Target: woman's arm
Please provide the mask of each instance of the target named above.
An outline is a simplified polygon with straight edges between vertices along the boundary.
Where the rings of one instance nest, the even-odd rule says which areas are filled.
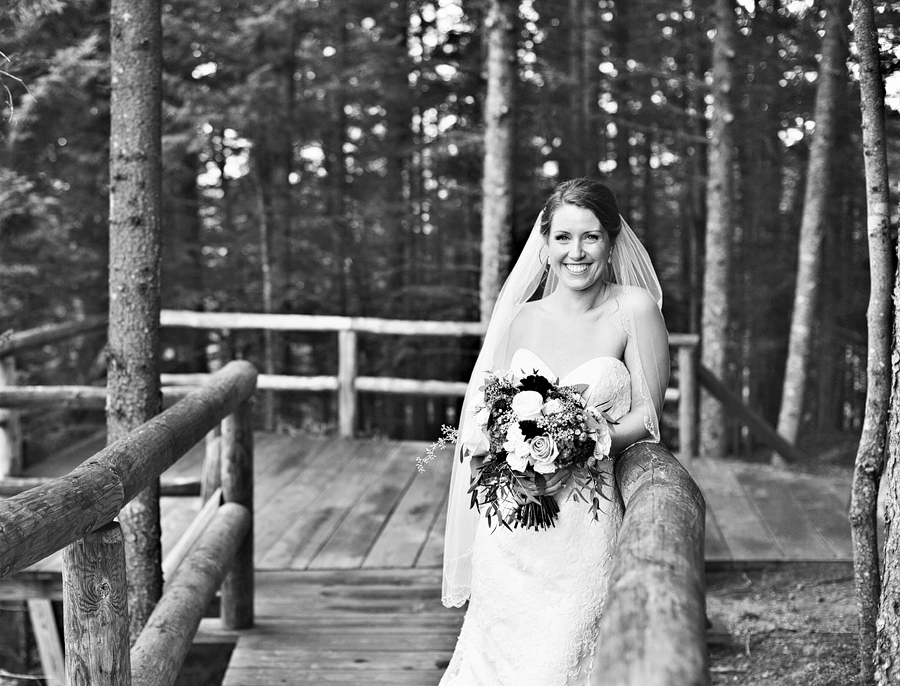
[[[659,440],[659,425],[666,388],[669,376],[669,356],[668,335],[662,315],[656,304],[644,290],[632,289],[622,298],[623,314],[628,331],[624,360],[631,376],[632,388],[631,410],[620,419],[617,424],[610,426],[613,456],[636,442],[644,440]]]

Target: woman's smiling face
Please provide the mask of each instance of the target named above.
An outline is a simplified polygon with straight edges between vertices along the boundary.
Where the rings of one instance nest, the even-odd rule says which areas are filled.
[[[558,206],[552,217],[547,238],[550,267],[557,276],[560,284],[574,290],[586,290],[601,282],[605,276],[610,252],[612,248],[609,234],[594,213],[587,209],[568,204]]]

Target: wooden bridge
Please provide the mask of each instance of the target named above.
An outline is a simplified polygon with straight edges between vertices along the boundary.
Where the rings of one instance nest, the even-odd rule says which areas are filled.
[[[196,640],[233,645],[225,686],[301,683],[354,684],[371,683],[436,684],[451,654],[462,619],[462,611],[445,609],[440,605],[441,562],[446,495],[451,457],[447,452],[422,475],[415,470],[415,457],[423,453],[427,444],[416,442],[304,437],[259,433],[255,437],[255,624],[246,631],[223,630],[218,618],[203,619]],[[690,470],[706,496],[706,565],[721,566],[791,561],[850,560],[851,551],[845,504],[849,486],[836,478],[807,476],[722,460],[711,462],[695,460]],[[60,553],[0,582],[0,598],[62,598]],[[164,555],[170,552],[202,505],[200,497],[164,497]],[[163,474],[164,484],[199,479],[205,452],[201,444]],[[71,463],[48,461],[28,474],[37,478],[67,471]],[[99,446],[88,442],[66,455],[69,462]]]
[[[0,524],[7,535],[0,543],[0,598],[29,598],[36,609],[77,590],[63,584],[59,549],[112,518],[120,500],[163,469],[164,493],[181,494],[163,497],[163,544],[168,585],[158,620],[148,623],[148,639],[130,652],[135,683],[170,683],[197,627],[196,641],[227,643],[233,650],[224,682],[226,686],[298,683],[356,684],[361,683],[436,684],[452,651],[463,615],[440,606],[440,568],[450,453],[419,475],[414,464],[426,444],[340,437],[317,438],[257,433],[251,443],[239,412],[250,388],[232,371],[213,389],[193,393],[182,410],[176,405],[147,441],[137,436],[123,446],[105,448],[87,462],[94,467],[113,464],[109,479],[124,479],[114,503],[84,492],[86,468],[76,464],[102,448],[102,439],[30,468],[19,478],[0,482],[6,493],[30,489],[0,504]],[[707,566],[798,560],[844,560],[850,557],[849,525],[844,513],[849,484],[718,460],[688,462],[693,481],[669,454],[649,448],[630,451],[619,463],[616,475],[628,507],[609,602],[602,626],[604,664],[623,673],[622,683],[647,683],[647,669],[661,669],[640,656],[647,641],[680,657],[662,668],[681,670],[678,683],[704,683],[707,676],[703,632],[702,545],[704,510],[695,480],[706,498],[705,543]],[[61,650],[46,627],[53,615],[43,611],[41,654],[47,673],[63,683]],[[223,491],[205,505],[197,492],[213,458],[222,460]],[[103,395],[69,390],[49,399],[95,405]],[[200,617],[221,580],[222,619]],[[224,437],[189,447],[225,417]],[[48,393],[18,393],[21,406],[48,402]],[[239,455],[252,455],[253,471],[240,477]],[[233,557],[252,540],[252,557],[234,566]],[[195,600],[187,612],[168,596],[174,586],[175,598]],[[205,571],[181,590],[188,569]],[[652,606],[642,601],[649,583],[657,595]],[[54,505],[52,521],[38,521],[48,504]],[[248,483],[252,483],[252,507],[243,511]],[[163,626],[180,626],[178,637],[167,636]],[[146,459],[137,465],[128,461],[136,449]],[[239,581],[251,567],[253,584]],[[220,501],[233,503],[224,514]]]

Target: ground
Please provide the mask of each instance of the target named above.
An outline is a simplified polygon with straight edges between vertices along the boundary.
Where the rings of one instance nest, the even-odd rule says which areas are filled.
[[[855,595],[851,564],[787,565],[747,571],[711,572],[707,574],[707,612],[713,622],[710,646],[710,661],[713,685],[820,686],[849,686],[857,682],[857,656]]]

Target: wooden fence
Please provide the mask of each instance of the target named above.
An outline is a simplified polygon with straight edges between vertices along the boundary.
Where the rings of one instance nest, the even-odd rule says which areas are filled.
[[[338,393],[338,424],[340,436],[352,437],[357,423],[359,391],[404,394],[463,396],[467,385],[463,382],[358,375],[357,345],[359,334],[426,336],[480,336],[485,332],[482,323],[397,320],[360,317],[243,313],[204,313],[189,311],[162,310],[160,326],[205,329],[335,332],[338,340],[338,369],[336,375],[306,376],[260,374],[257,381],[259,390],[332,391]],[[73,408],[104,407],[106,390],[97,387],[77,386],[16,387],[13,373],[0,375],[0,414],[0,443],[0,476],[17,475],[21,464],[21,441],[16,429],[15,410],[62,404]],[[696,454],[697,423],[697,397],[696,348],[699,342],[697,334],[675,334],[669,336],[669,345],[677,351],[677,387],[666,389],[666,401],[678,403],[679,458],[686,462]],[[0,359],[13,369],[12,354],[31,347],[57,341],[69,336],[103,329],[105,318],[90,322],[49,327],[13,335],[13,339],[0,346]],[[162,374],[164,402],[171,403],[184,393],[178,388],[199,386],[209,378],[209,374]]]
[[[283,331],[334,332],[338,335],[338,375],[310,377],[260,374],[259,389],[334,391],[338,392],[338,421],[340,435],[349,437],[353,435],[356,424],[359,391],[405,394],[463,396],[467,383],[439,380],[420,380],[404,378],[360,376],[357,367],[357,341],[360,334],[424,336],[482,336],[485,326],[476,322],[452,322],[397,320],[359,317],[241,313],[201,313],[190,311],[164,310],[161,315],[161,326],[206,329],[263,329]],[[699,342],[697,334],[675,334],[669,336],[669,345],[677,350],[678,387],[666,389],[666,401],[679,402],[679,454],[682,459],[691,459],[696,452],[697,410],[696,348]],[[206,376],[164,374],[162,378],[165,385],[196,385]]]
[[[63,548],[63,592],[65,635],[65,668],[69,684],[168,686],[174,682],[207,606],[221,586],[221,617],[226,628],[247,628],[253,624],[253,444],[249,400],[256,387],[256,370],[248,362],[232,362],[167,410],[92,457],[66,475],[0,501],[0,578],[8,576]],[[123,506],[221,423],[221,485],[166,562],[167,580],[165,591],[134,646],[129,649],[123,537],[115,518]]]

